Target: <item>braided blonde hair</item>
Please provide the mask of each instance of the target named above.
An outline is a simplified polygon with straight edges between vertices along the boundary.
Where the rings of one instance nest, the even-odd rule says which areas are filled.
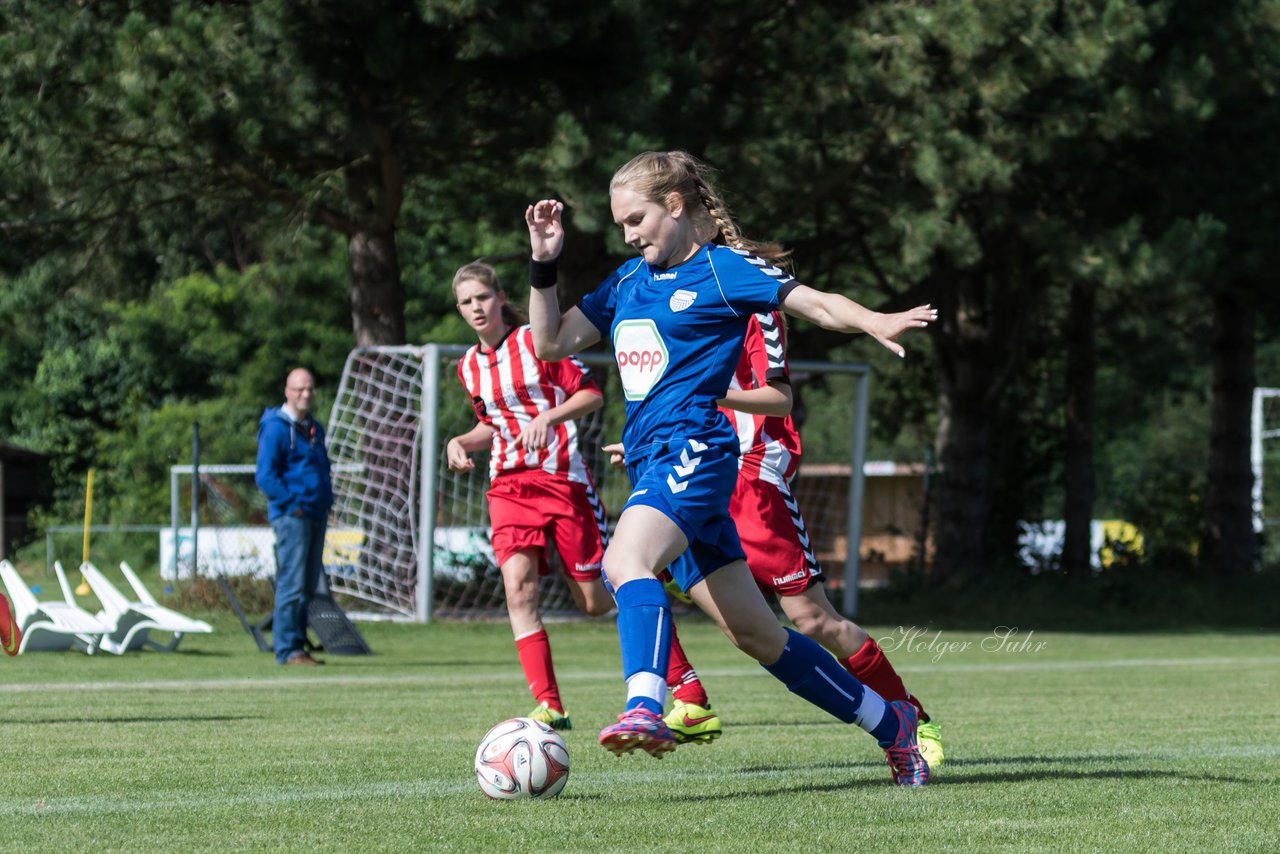
[[[464,265],[457,270],[453,278],[452,287],[456,298],[457,288],[463,281],[472,280],[478,281],[493,293],[502,293],[505,297],[505,292],[500,283],[496,269],[487,263],[477,261]],[[509,300],[502,305],[501,314],[504,323],[509,327],[518,327],[528,322],[523,310],[512,304]]]
[[[705,176],[710,168],[687,152],[677,150],[664,152],[644,151],[616,171],[610,182],[610,192],[619,187],[626,187],[646,200],[666,206],[669,195],[674,192],[682,199],[685,209],[693,218],[700,238],[750,252],[762,258],[776,263],[785,261],[792,254],[777,243],[762,243],[749,240],[742,235],[727,206]]]

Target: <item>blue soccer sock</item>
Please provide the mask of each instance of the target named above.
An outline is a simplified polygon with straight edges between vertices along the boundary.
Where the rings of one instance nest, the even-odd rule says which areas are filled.
[[[789,690],[846,723],[855,723],[881,741],[897,734],[896,716],[887,713],[885,702],[876,692],[853,677],[821,645],[787,627],[788,640],[779,659],[771,665],[762,665],[772,675],[784,683]],[[880,731],[891,726],[892,732],[886,737]]]
[[[669,657],[672,627],[669,603],[661,583],[651,577],[632,580],[619,586],[615,595],[618,608],[617,623],[624,677],[627,682],[627,710],[642,707],[661,716],[667,689],[665,677]]]

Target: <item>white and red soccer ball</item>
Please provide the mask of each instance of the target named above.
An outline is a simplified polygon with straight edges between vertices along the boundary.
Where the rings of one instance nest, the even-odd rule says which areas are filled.
[[[475,759],[476,776],[481,790],[491,799],[551,798],[557,796],[567,783],[569,772],[569,755],[564,741],[556,731],[542,722],[523,717],[506,720],[492,727],[481,740]]]

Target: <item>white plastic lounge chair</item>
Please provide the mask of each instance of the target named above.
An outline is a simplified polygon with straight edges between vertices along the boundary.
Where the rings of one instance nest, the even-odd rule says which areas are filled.
[[[22,630],[22,639],[19,649],[19,654],[31,651],[57,651],[75,648],[87,654],[95,654],[108,629],[99,619],[79,606],[60,563],[55,562],[55,568],[65,601],[39,602],[10,561],[0,561],[0,574],[13,605],[15,617]]]
[[[181,633],[210,633],[214,630],[208,623],[189,617],[158,603],[127,562],[122,561],[119,568],[133,589],[137,598],[132,607],[144,607],[155,621],[165,624],[160,630]],[[172,625],[176,628],[166,628]]]
[[[103,607],[97,616],[110,628],[101,643],[102,649],[117,655],[146,646],[162,651],[174,651],[185,633],[209,633],[213,629],[208,623],[190,618],[157,603],[126,563],[121,568],[138,598],[132,601],[110,581],[92,563],[84,563],[80,570]],[[174,635],[168,644],[162,644],[150,638],[150,631],[168,632]]]

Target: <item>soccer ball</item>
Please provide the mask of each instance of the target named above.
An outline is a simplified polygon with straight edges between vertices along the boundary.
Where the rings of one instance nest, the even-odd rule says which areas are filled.
[[[478,784],[485,795],[492,799],[549,798],[557,796],[567,783],[569,771],[569,757],[566,745],[558,733],[545,723],[522,717],[504,721],[491,728],[481,740],[475,759],[475,768]]]

